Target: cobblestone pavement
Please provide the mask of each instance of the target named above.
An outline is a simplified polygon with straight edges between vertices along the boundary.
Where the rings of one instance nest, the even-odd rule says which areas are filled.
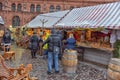
[[[60,72],[59,74],[55,74],[53,69],[53,74],[51,75],[47,75],[47,60],[43,59],[42,58],[41,56],[37,55],[37,59],[31,59],[30,51],[28,50],[23,49],[18,47],[14,47],[13,49],[16,53],[16,59],[17,57],[16,61],[10,61],[12,62],[6,61],[6,64],[11,67],[17,67],[21,64],[25,64],[24,65],[30,64],[29,63],[33,65],[33,69],[30,73],[31,76],[34,77],[38,77],[39,80],[106,80],[106,69],[101,68],[94,65],[89,64],[84,62],[79,61],[77,68],[77,70],[76,74],[71,74],[65,73],[63,72],[63,68],[61,64],[61,61],[59,62],[60,64],[59,63],[60,68]]]
[[[17,45],[12,45],[12,51],[13,51],[17,54],[15,55],[16,59],[14,62],[14,60],[10,61],[12,62],[6,61],[6,64],[12,67],[16,67],[20,65],[19,64],[21,60],[22,55],[25,50],[25,49],[15,46]],[[3,55],[4,53],[4,51],[2,50],[0,50],[0,54]],[[12,64],[12,65],[11,66],[11,64]]]

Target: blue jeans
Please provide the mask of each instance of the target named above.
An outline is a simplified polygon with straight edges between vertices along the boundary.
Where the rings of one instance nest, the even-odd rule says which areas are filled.
[[[43,55],[43,59],[46,59],[48,55],[48,50],[46,49],[44,49]]]
[[[59,51],[58,53],[48,52],[48,71],[51,72],[52,71],[52,67],[53,63],[54,62],[55,70],[55,71],[59,71],[58,56]],[[54,60],[54,61],[53,61],[53,60]]]
[[[46,49],[44,49],[44,51],[43,55],[48,55],[48,50]]]

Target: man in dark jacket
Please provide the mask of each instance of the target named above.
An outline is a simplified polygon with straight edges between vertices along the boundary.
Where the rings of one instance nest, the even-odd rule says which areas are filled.
[[[60,38],[61,38],[61,43],[63,39],[63,35],[61,30],[58,30],[57,33]],[[61,45],[59,54],[59,58],[61,61],[62,53],[62,42]]]
[[[42,41],[36,34],[36,32],[33,32],[33,34],[30,39],[31,47],[31,54],[32,58],[36,58],[36,53],[39,47],[39,42]]]
[[[63,39],[63,32],[60,30],[57,31],[58,37],[59,35],[62,41]]]
[[[4,35],[3,36],[3,41],[5,48],[6,46],[5,51],[9,51],[10,50],[11,42],[11,36],[9,31],[5,31]],[[7,49],[7,47],[8,47],[8,48]]]
[[[58,36],[57,32],[54,29],[51,31],[51,35],[47,38],[48,39],[44,41],[42,46],[44,46],[46,43],[48,43],[48,74],[51,74],[52,71],[52,66],[54,64],[54,67],[55,67],[55,73],[59,73],[59,66],[58,66],[58,55],[60,51],[60,47],[61,47],[61,38]],[[53,61],[54,60],[54,61]],[[54,62],[54,63],[53,63]]]

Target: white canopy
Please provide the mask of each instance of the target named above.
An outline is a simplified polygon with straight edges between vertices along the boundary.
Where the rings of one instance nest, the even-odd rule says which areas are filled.
[[[4,22],[1,16],[0,17],[0,24],[4,24]]]
[[[56,12],[51,13],[41,14],[36,17],[34,18],[36,19],[34,19],[27,24],[25,25],[29,28],[36,28],[43,27],[43,26],[48,28],[53,27],[54,24],[56,23],[62,18],[70,11],[68,10],[64,11]],[[42,22],[46,22],[44,24],[44,26]]]
[[[120,29],[120,1],[118,2],[112,3],[99,5],[95,6],[85,7],[81,8],[77,8],[73,9],[70,13],[69,11],[69,14],[64,17],[60,22],[56,24],[56,26],[67,27],[71,27],[73,28],[77,26],[77,27],[81,27],[83,28],[87,27],[94,28],[101,27],[113,29]]]

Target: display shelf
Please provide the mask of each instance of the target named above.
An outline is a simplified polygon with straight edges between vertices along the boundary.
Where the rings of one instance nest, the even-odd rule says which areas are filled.
[[[86,43],[79,43],[81,42],[77,43],[76,47],[80,47],[91,48],[99,49],[100,50],[112,52],[114,49],[115,48],[111,48],[102,46],[97,45],[96,47],[96,45],[92,46],[94,45],[91,46],[90,44]]]

